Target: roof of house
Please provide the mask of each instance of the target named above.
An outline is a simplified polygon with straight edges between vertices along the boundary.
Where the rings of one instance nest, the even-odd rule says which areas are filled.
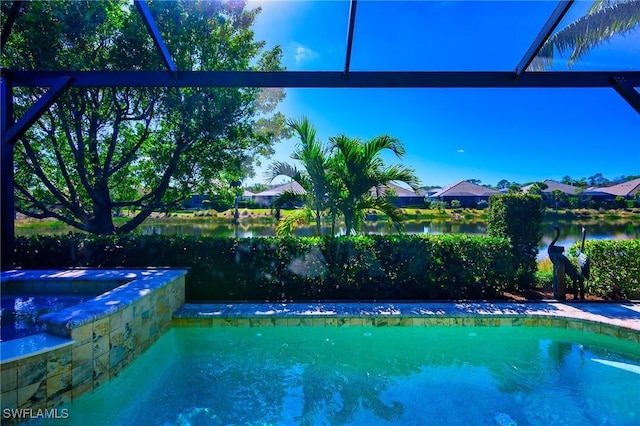
[[[488,196],[499,193],[498,191],[479,185],[465,181],[461,181],[445,187],[431,196],[435,198],[442,197],[471,197]]]
[[[623,183],[607,187],[591,187],[584,191],[584,194],[587,195],[599,193],[600,194],[604,193],[616,196],[633,196],[637,194],[640,190],[640,178],[632,180]]]
[[[284,191],[291,191],[297,194],[306,194],[306,190],[297,182],[293,181],[293,182],[288,183],[263,191],[254,195],[257,197],[264,197],[277,196],[281,195]]]
[[[580,188],[552,180],[547,179],[542,182],[547,185],[546,189],[542,190],[543,193],[551,193],[556,190],[558,190],[566,194],[571,195],[576,195],[580,190]],[[522,192],[528,192],[532,188],[534,184],[530,184],[522,187]]]
[[[419,191],[417,195],[412,189],[405,188],[393,183],[389,183],[381,187],[378,187],[379,191],[382,192],[387,188],[393,190],[396,194],[398,198],[402,198],[417,197],[424,196]],[[376,187],[370,189],[372,197],[376,195]]]
[[[424,193],[431,196],[436,193],[442,191],[443,188],[430,188],[432,189],[422,190],[422,191],[426,192]]]

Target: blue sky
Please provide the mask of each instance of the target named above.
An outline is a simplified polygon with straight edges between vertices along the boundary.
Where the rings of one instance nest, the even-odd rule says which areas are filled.
[[[640,115],[612,89],[286,89],[286,97],[278,109],[290,118],[309,117],[323,142],[339,134],[366,139],[387,133],[405,143],[407,154],[401,162],[413,168],[424,185],[445,185],[465,179],[479,179],[485,184],[495,185],[501,179],[522,183],[547,179],[560,180],[565,174],[578,179],[600,173],[609,178],[640,173]],[[446,2],[426,1],[390,2],[364,0],[358,3],[351,67],[352,71],[391,70],[404,71],[510,71],[514,69],[557,4],[551,1]],[[266,40],[268,48],[279,44],[284,50],[284,63],[288,70],[312,71],[340,71],[344,69],[349,1],[249,1],[248,7],[262,6],[255,28],[256,38]],[[595,50],[568,71],[619,69],[640,71],[640,29],[625,37],[616,39]],[[274,158],[263,161],[264,167],[275,159],[287,161],[297,142],[293,139],[278,143]],[[583,14],[591,3],[577,1],[559,27]],[[264,182],[262,166],[254,177],[244,183]],[[566,63],[559,60],[553,65],[553,70],[566,70]],[[384,156],[388,164],[400,162],[392,156]]]

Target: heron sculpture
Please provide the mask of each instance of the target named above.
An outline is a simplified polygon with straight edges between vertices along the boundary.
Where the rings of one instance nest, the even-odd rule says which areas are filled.
[[[578,262],[583,278],[588,280],[590,277],[590,260],[584,252],[584,247],[586,235],[586,228],[582,226],[582,238],[581,247],[578,251]]]
[[[550,259],[554,267],[553,287],[554,295],[557,295],[558,275],[559,266],[562,265],[566,274],[571,278],[574,299],[578,299],[578,289],[580,293],[580,299],[584,300],[584,278],[573,263],[568,259],[564,253],[564,247],[560,247],[555,245],[560,235],[560,230],[558,226],[554,226],[555,234],[554,238],[550,244],[547,251]]]

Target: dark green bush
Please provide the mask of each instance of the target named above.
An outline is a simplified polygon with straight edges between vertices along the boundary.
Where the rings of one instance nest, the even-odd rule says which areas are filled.
[[[19,237],[16,242],[16,267],[28,268],[101,267],[190,267],[187,279],[187,299],[191,301],[219,300],[393,300],[484,299],[498,296],[514,279],[513,261],[508,241],[501,238],[461,235],[440,235],[428,236],[406,235],[276,239],[272,238],[239,239],[187,236],[96,236],[72,234],[65,236],[49,236]]]
[[[585,286],[587,293],[609,299],[640,299],[640,240],[592,240],[585,243],[585,254],[589,257],[591,275]],[[579,247],[578,242],[571,247],[569,253],[575,256]]]
[[[511,242],[514,265],[516,272],[515,289],[525,289],[532,288],[535,283],[535,275],[537,268],[536,258],[538,251],[538,245],[542,235],[542,224],[544,217],[544,206],[540,195],[523,194],[518,193],[514,194],[502,194],[490,196],[487,233],[491,236],[506,238]]]

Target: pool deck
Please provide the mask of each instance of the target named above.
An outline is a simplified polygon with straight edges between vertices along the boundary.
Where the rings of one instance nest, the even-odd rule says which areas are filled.
[[[308,318],[312,319],[367,318],[397,319],[410,318],[455,318],[468,319],[472,318],[489,319],[508,318],[512,320],[551,319],[573,320],[594,325],[602,324],[622,329],[633,335],[640,336],[640,301],[618,302],[573,302],[542,301],[538,302],[445,302],[435,303],[413,302],[350,303],[328,302],[286,303],[187,303],[174,314],[174,321],[221,319],[275,319],[273,320]]]

